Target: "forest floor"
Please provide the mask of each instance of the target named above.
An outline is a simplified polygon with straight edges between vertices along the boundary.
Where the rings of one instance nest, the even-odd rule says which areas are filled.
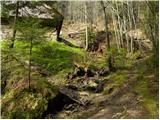
[[[158,91],[158,85],[156,85],[156,81],[154,76],[151,72],[151,74],[142,74],[137,68],[137,66],[130,66],[129,68],[121,70],[119,70],[116,72],[106,77],[94,77],[94,79],[98,80],[102,80],[106,81],[102,91],[98,93],[95,93],[95,91],[87,90],[82,90],[79,92],[81,97],[82,96],[86,96],[84,97],[91,103],[83,107],[75,106],[70,108],[73,108],[71,109],[64,109],[58,113],[55,117],[58,118],[81,118],[102,119],[123,118],[130,119],[128,118],[136,119],[157,118],[158,112],[158,100],[157,95],[158,93],[154,91]],[[85,78],[85,80],[89,80],[89,78]]]
[[[6,47],[9,45],[4,40],[1,45],[2,55],[2,103],[2,118],[95,118],[134,118],[158,118],[158,74],[157,69],[149,66],[152,58],[150,54],[146,54],[139,58],[140,54],[135,52],[131,57],[133,58],[126,58],[116,62],[117,70],[103,76],[98,76],[97,71],[107,65],[106,59],[107,59],[106,55],[95,52],[85,52],[83,49],[70,47],[58,42],[47,41],[43,44],[35,45],[33,49],[32,64],[32,75],[31,86],[32,90],[28,92],[28,83],[27,79],[28,73],[28,42],[16,41],[14,49],[10,50]],[[74,73],[75,69],[74,63],[75,62],[83,66],[87,66],[96,73],[91,77],[81,76],[71,79],[67,78],[68,74]]]

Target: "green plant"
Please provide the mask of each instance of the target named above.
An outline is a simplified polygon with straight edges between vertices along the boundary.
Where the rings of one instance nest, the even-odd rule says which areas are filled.
[[[107,56],[111,55],[112,62],[114,66],[114,67],[119,68],[124,67],[127,61],[126,57],[126,53],[127,53],[125,49],[124,48],[120,48],[118,51],[117,46],[113,45],[112,44],[110,51],[105,52],[107,53]]]

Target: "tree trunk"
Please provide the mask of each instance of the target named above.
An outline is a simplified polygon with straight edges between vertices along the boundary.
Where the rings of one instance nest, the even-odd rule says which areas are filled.
[[[56,29],[57,31],[57,41],[60,41],[60,33],[62,26],[63,22],[63,18],[61,16],[58,21],[58,24]]]
[[[19,1],[17,1],[16,6],[16,11],[15,9],[16,13],[16,14],[14,18],[13,29],[13,35],[12,36],[10,48],[13,48],[14,47],[14,43],[16,35],[16,30],[17,32],[16,28],[16,24],[18,17],[19,3]]]
[[[132,26],[131,13],[130,6],[128,2],[127,1],[128,10],[128,14],[129,18],[128,16],[129,20],[129,27],[131,31],[133,27]],[[131,34],[130,38],[131,36],[130,47],[130,52],[133,53],[133,38]]]
[[[138,9],[137,7],[137,14],[135,22],[137,23],[141,22],[139,20],[140,16],[140,12],[139,14],[140,10],[140,6],[138,5],[137,4]],[[139,51],[141,48],[141,44],[139,38],[138,41]],[[137,26],[138,28],[138,23]],[[138,33],[137,32],[137,34],[138,34]]]
[[[125,46],[127,50],[128,54],[129,52],[129,39],[127,33],[127,23],[126,19],[127,21],[125,10],[123,8],[123,18],[122,16],[123,22],[123,28],[125,36],[126,42]],[[122,1],[122,6],[124,6],[125,7],[123,2]]]
[[[85,47],[86,52],[88,49],[88,26],[86,26],[86,34]]]
[[[60,37],[58,36],[60,36],[60,32],[62,27],[64,17],[58,10],[53,7],[48,7],[45,3],[43,6],[50,11],[51,15],[53,13],[57,16],[53,19],[58,19],[55,21],[57,21],[56,25],[57,37],[57,41],[60,41]]]
[[[123,43],[123,39],[122,26],[119,14],[118,15],[119,10],[117,2],[116,1],[116,5],[117,15],[119,28],[120,42],[120,46],[123,47],[124,46]]]
[[[86,1],[85,8],[85,17],[86,29],[86,34],[85,45],[85,49],[87,52],[88,48],[88,25],[87,18],[88,20],[87,13],[87,3]]]
[[[106,8],[103,1],[100,1],[103,11],[104,15],[105,23],[105,31],[107,36],[107,40],[108,50],[110,53],[110,43],[108,29],[108,20],[106,12]],[[112,67],[111,55],[109,52],[108,57],[108,66],[110,71],[112,71],[113,65]]]
[[[116,20],[113,12],[112,14],[112,18],[114,26],[114,31],[117,45],[118,53],[119,51],[119,47],[120,49],[119,42],[119,38],[117,34],[118,34],[117,31],[117,25]]]

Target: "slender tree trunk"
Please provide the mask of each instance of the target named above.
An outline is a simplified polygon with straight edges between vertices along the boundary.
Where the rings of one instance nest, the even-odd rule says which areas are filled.
[[[87,52],[88,48],[88,22],[87,21],[88,19],[87,14],[88,16],[87,11],[87,2],[85,5],[85,17],[86,29],[86,34],[85,45],[85,49]]]
[[[48,7],[45,3],[43,6],[50,11],[51,15],[53,12],[55,14],[56,24],[57,37],[57,41],[60,41],[60,36],[59,38],[60,34],[60,33],[63,23],[64,16],[56,9],[53,7]]]
[[[86,52],[88,49],[88,26],[86,26],[86,34],[85,47]]]
[[[30,46],[29,59],[29,63],[28,70],[29,70],[28,74],[28,78],[29,90],[31,89],[31,84],[30,86],[31,78],[31,69],[32,55],[32,45],[33,47],[32,43],[33,45],[32,41],[32,37],[30,40]]]
[[[60,32],[62,27],[63,21],[64,18],[61,16],[60,15],[58,22],[59,20],[57,27],[57,41],[61,40],[60,39]]]
[[[127,31],[127,28],[126,19],[125,15],[126,16],[124,9],[123,11],[123,28],[125,35],[126,43],[126,47],[128,54],[129,52],[129,41],[127,33],[126,35]],[[123,6],[124,6],[123,2],[122,5]]]
[[[140,10],[140,6],[138,5],[137,4],[138,9],[137,7],[137,14],[136,21],[134,22],[139,23],[139,16],[140,18],[139,14]],[[138,41],[139,49],[141,49],[141,44],[139,39]],[[138,25],[137,26],[138,28]]]
[[[133,3],[131,9],[132,7],[132,15],[133,23],[133,27],[136,32],[135,36],[136,36],[136,40],[138,44],[138,49],[140,49],[140,42],[137,38],[138,38],[138,31],[136,31],[137,27],[136,22],[136,17],[134,13],[134,7],[135,7]]]
[[[112,14],[112,18],[114,26],[115,40],[116,38],[117,48],[119,53],[119,47],[120,49],[119,43],[119,39],[117,33],[118,35],[117,31],[117,27],[116,20],[113,12]]]
[[[128,13],[129,23],[129,27],[131,31],[132,29],[132,24],[131,17],[130,6],[128,2],[127,3],[128,9]],[[130,52],[133,53],[133,38],[131,34],[130,38],[131,36],[130,47]]]
[[[13,29],[13,34],[12,35],[10,48],[13,48],[14,47],[14,43],[16,35],[17,30],[16,29],[16,24],[18,17],[19,3],[19,1],[17,1],[16,6],[16,11],[15,9],[16,13],[16,14],[14,18]]]
[[[119,13],[118,15],[119,10],[117,2],[116,3],[116,8],[117,12],[118,24],[119,29],[120,41],[120,46],[123,47],[123,40],[122,27],[120,18]]]
[[[130,14],[129,12],[130,25],[131,30],[133,30],[133,26],[131,16],[131,9],[129,7]],[[133,36],[131,34],[131,45],[130,43],[131,47],[131,53],[133,53]]]
[[[108,20],[106,12],[106,8],[103,1],[100,1],[103,11],[105,20],[105,29],[107,36],[107,40],[108,50],[110,53],[110,42],[108,30]],[[113,65],[112,67],[111,54],[109,54],[108,58],[108,62],[109,70],[112,71]]]
[[[126,45],[127,43],[126,47],[128,54],[130,50],[129,49],[129,39],[127,33],[126,22],[124,17],[124,27],[126,40]]]

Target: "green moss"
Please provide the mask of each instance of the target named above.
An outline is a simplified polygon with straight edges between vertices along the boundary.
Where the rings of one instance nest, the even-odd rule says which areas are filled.
[[[113,81],[112,83],[108,84],[106,84],[106,86],[104,88],[103,94],[108,94],[111,88],[112,90],[112,88],[115,89],[119,87],[125,83],[126,81],[127,83],[127,77],[128,75],[126,70],[119,70],[117,71],[109,74],[111,75],[107,76],[107,79],[109,79]]]
[[[142,95],[142,98],[141,98],[145,107],[147,108],[150,113],[152,118],[158,118],[158,93],[157,95],[153,93],[151,93],[151,90],[154,89],[150,84],[152,82],[154,82],[154,80],[158,80],[158,74],[157,76],[158,71],[158,67],[156,66],[158,66],[156,60],[157,62],[157,58],[152,55],[154,54],[148,54],[148,56],[143,59],[144,60],[138,61],[137,61],[136,65],[135,63],[135,67],[137,71],[139,74],[137,76],[138,83],[135,85],[134,86],[133,90],[137,92],[141,97]],[[155,76],[153,77],[149,78],[151,77],[148,76]]]
[[[52,74],[58,74],[60,71],[60,74],[65,73],[68,71],[72,71],[70,70],[73,69],[73,62],[74,60],[82,58],[84,56],[84,52],[81,49],[69,47],[70,46],[65,46],[64,44],[55,42],[49,42],[48,44],[41,46],[39,46],[37,50],[36,50],[34,55],[33,56],[33,61],[41,66],[46,69],[52,72]]]
[[[92,60],[91,64],[93,64],[91,65],[96,68],[99,67],[97,68],[107,67],[107,65],[106,58],[104,57],[100,57],[98,58],[94,58],[96,59],[91,58]]]
[[[110,79],[112,79],[114,83],[114,84],[118,86],[123,84],[123,83],[127,81],[127,75],[128,75],[126,71],[127,70],[120,70],[122,71],[118,71],[116,72],[111,74],[110,77],[111,75]]]
[[[44,111],[46,110],[47,106],[48,100],[56,96],[56,95],[58,91],[57,86],[54,86],[49,83],[45,80],[41,80],[43,79],[32,82],[31,87],[31,91],[28,91],[28,85],[26,86],[22,86],[19,88],[14,89],[14,88],[11,89],[6,92],[4,96],[2,96],[2,118],[40,118]]]
[[[37,72],[32,72],[31,86],[31,91],[28,90],[28,70],[18,62],[16,60],[12,60],[12,61],[4,63],[3,62],[5,69],[10,70],[10,73],[8,77],[7,78],[7,86],[5,87],[5,91],[3,95],[2,96],[2,102],[1,106],[2,114],[2,118],[39,118],[46,108],[48,99],[52,98],[57,94],[58,90],[57,91],[57,86],[53,85],[50,83]]]
[[[60,71],[60,75],[59,76],[61,77],[66,75],[65,73],[69,71],[69,72],[72,71],[73,67],[73,61],[76,61],[84,58],[85,54],[85,51],[79,48],[75,48],[67,46],[62,43],[56,42],[51,42],[45,41],[34,45],[33,48],[32,62],[37,65],[49,71],[53,74],[57,76]],[[15,42],[14,49],[12,49],[12,52],[14,56],[15,56],[22,61],[27,61],[29,57],[29,43],[25,41],[20,41],[16,40]],[[7,42],[2,42],[2,48],[5,50],[7,50]],[[6,51],[8,55],[9,51]],[[6,54],[5,52],[4,54]]]
[[[47,70],[56,78],[51,81],[53,82],[49,82],[46,78],[41,76],[37,71],[32,71],[31,74],[31,89],[29,92],[28,87],[28,69],[24,67],[21,63],[12,58],[11,61],[7,62],[4,60],[1,62],[4,64],[3,67],[4,72],[3,73],[4,77],[2,78],[7,79],[7,85],[5,88],[5,92],[2,97],[2,118],[40,118],[42,114],[46,109],[48,101],[48,100],[53,98],[58,92],[58,86],[56,85],[62,85],[60,84],[53,84],[51,83],[57,81],[63,83],[64,83],[64,79],[66,75],[68,72],[73,70],[73,60],[79,59],[83,57],[84,55],[84,51],[80,49],[67,46],[61,43],[53,42],[47,42],[44,45],[43,43],[34,45],[33,50],[32,62],[36,65],[41,67],[42,69]],[[2,49],[6,52],[3,52],[2,56],[7,60],[8,60],[7,56],[13,55],[18,59],[23,62],[27,60],[28,60],[28,52],[29,54],[28,47],[28,43],[24,41],[17,41],[16,40],[14,49],[10,50],[9,51],[6,43],[5,45],[5,41]],[[6,77],[5,77],[7,73],[10,76]],[[57,79],[61,77],[61,80]],[[8,72],[6,73],[7,70]]]
[[[157,107],[158,103],[158,97],[156,96],[151,95],[151,93],[149,91],[148,84],[147,86],[148,82],[147,80],[149,80],[144,78],[145,77],[140,77],[139,80],[139,82],[135,85],[133,89],[141,96],[142,96],[142,100],[145,107],[146,105],[146,107],[149,111],[150,113],[153,118],[158,118],[158,105]]]
[[[15,95],[11,96],[12,95],[8,95],[8,97],[5,96],[10,93],[6,93],[6,94],[2,99],[2,118],[13,118],[11,119],[20,118],[36,118],[41,116],[44,110],[45,108],[46,110],[47,100],[47,99],[40,94],[37,93],[19,92],[17,96],[16,94],[16,98]]]

